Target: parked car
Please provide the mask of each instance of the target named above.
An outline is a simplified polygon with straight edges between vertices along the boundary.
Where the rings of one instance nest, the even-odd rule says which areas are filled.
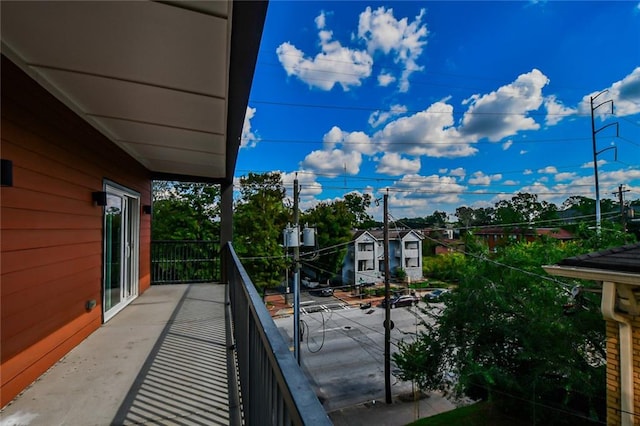
[[[389,302],[392,309],[397,307],[417,305],[419,301],[418,297],[414,295],[402,295],[396,296],[391,298]],[[382,301],[380,307],[386,307],[386,299]]]
[[[334,291],[332,288],[329,288],[325,287],[323,288],[315,289],[309,291],[309,294],[315,296],[328,297],[333,295]]]
[[[436,289],[426,294],[423,298],[425,302],[437,302],[441,301],[443,295],[445,295],[451,291],[447,289]]]

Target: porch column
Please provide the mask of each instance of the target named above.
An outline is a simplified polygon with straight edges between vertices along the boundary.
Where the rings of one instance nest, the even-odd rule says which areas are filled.
[[[220,236],[220,244],[222,248],[227,242],[231,242],[233,237],[233,182],[221,184],[221,208],[220,215],[221,219]]]
[[[228,253],[225,249],[225,247],[228,242],[232,242],[233,234],[233,181],[221,184],[221,198],[220,221],[220,239],[221,261],[221,279],[222,283],[228,283],[229,278],[227,269],[228,265]]]

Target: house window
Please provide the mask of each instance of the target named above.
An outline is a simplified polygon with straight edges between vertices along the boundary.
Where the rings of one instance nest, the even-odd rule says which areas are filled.
[[[417,250],[418,248],[418,242],[416,241],[409,241],[405,242],[405,249],[410,250]]]
[[[373,251],[373,243],[359,243],[358,246],[358,251],[361,252],[369,252]]]
[[[372,261],[364,260],[359,260],[358,263],[358,271],[367,271],[374,270],[374,265]]]
[[[418,258],[405,258],[405,267],[410,268],[418,267],[419,266],[418,262]]]

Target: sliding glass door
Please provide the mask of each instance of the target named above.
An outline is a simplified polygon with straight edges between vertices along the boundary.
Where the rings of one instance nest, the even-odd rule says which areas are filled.
[[[104,321],[106,322],[124,307],[138,295],[138,259],[139,247],[138,243],[139,229],[139,217],[140,207],[138,194],[125,188],[112,184],[108,184],[104,186],[107,194],[107,202],[104,213],[104,258],[103,305]]]

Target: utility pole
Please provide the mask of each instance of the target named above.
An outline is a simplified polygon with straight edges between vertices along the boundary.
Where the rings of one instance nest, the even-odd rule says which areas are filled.
[[[390,337],[392,325],[390,311],[390,270],[389,237],[388,208],[388,190],[384,197],[384,257],[385,279],[385,319],[384,323],[385,327],[385,348],[384,359],[385,381],[385,400],[387,404],[392,404],[391,387],[391,370]]]
[[[301,365],[300,348],[300,321],[299,317],[300,309],[300,269],[299,226],[299,193],[298,180],[296,176],[294,180],[294,226],[296,237],[296,243],[293,247],[294,267],[294,313],[293,335],[294,343],[294,354],[298,364]]]
[[[619,124],[618,122],[606,124],[598,129],[595,128],[595,122],[594,113],[597,108],[608,103],[611,103],[611,114],[613,114],[613,100],[604,101],[594,107],[594,100],[609,90],[605,90],[590,98],[591,119],[593,154],[594,173],[595,181],[595,194],[596,198],[595,203],[596,227],[596,231],[599,235],[601,226],[601,211],[600,206],[599,183],[598,173],[597,156],[605,151],[615,148],[616,158],[617,161],[617,147],[614,146],[606,148],[600,151],[597,151],[596,138],[597,133],[606,128],[612,126],[616,125],[616,137],[619,136]]]
[[[623,228],[623,232],[627,232],[626,223],[626,214],[624,202],[624,193],[626,192],[630,192],[630,190],[626,189],[625,191],[623,183],[618,187],[618,191],[613,193],[613,195],[618,195],[619,199],[621,218],[621,223]]]

